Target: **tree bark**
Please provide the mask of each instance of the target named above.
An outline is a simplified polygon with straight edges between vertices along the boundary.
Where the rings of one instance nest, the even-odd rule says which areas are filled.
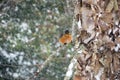
[[[117,0],[85,0],[81,2],[82,3],[76,2],[75,9],[75,13],[76,21],[78,24],[79,33],[77,39],[77,43],[74,45],[81,45],[77,47],[78,49],[82,46],[85,48],[82,48],[82,53],[80,54],[78,54],[77,61],[77,66],[76,70],[74,74],[73,80],[113,80],[119,80],[120,78],[120,6],[120,1],[117,2]],[[82,7],[78,5],[82,4]]]

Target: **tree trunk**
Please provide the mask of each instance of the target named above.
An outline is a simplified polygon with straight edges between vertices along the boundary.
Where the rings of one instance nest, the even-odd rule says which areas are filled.
[[[77,61],[77,65],[76,70],[74,74],[73,80],[120,80],[120,1],[114,0],[79,0],[76,2],[75,9],[75,15],[76,21],[78,24],[78,29],[79,33],[76,42],[77,49],[82,49],[82,53],[78,54]]]

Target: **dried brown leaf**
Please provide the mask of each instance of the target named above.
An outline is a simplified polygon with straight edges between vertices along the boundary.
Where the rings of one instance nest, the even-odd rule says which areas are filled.
[[[108,35],[105,34],[101,40],[106,43],[111,42],[111,41]]]
[[[120,62],[118,57],[115,53],[113,59],[113,65],[115,73],[117,70],[120,70]]]
[[[86,71],[91,72],[92,70],[91,66],[86,65],[88,66],[86,66]]]
[[[97,58],[98,60],[96,53],[94,53],[92,54],[91,63],[91,68],[92,66],[94,70],[94,68],[96,63]]]
[[[85,59],[85,55],[83,54],[81,54],[77,60],[80,67],[83,69],[86,63]]]
[[[80,36],[82,40],[82,42],[89,37],[89,35],[86,30],[82,30]]]
[[[116,44],[120,44],[120,37],[117,37],[115,41]]]
[[[114,49],[115,45],[115,43],[111,41],[109,43],[108,41],[105,45],[106,47],[111,49],[112,51]]]
[[[92,40],[93,40],[95,36],[95,32],[93,31],[91,31],[91,36],[84,40],[84,43],[87,44]]]
[[[99,59],[99,62],[104,66],[105,65],[104,58],[105,57],[103,57]]]
[[[87,30],[89,28],[89,24],[91,25],[91,23],[89,23],[91,20],[90,18],[93,14],[95,12],[93,12],[85,7],[83,7],[81,8],[82,18],[82,26],[84,30]],[[90,28],[91,28],[91,27],[90,26]]]
[[[104,64],[105,63],[104,67],[105,67],[109,68],[110,66],[111,61],[112,63],[112,54],[108,52],[105,54]]]
[[[80,75],[74,75],[73,80],[82,80]]]
[[[85,2],[89,4],[93,4],[96,5],[98,1],[99,0],[82,0]]]
[[[102,23],[102,25],[100,22],[101,26],[106,27],[110,26],[105,24],[107,23],[111,23],[113,18],[112,13],[106,13],[102,15],[100,19],[106,23]],[[106,28],[106,30],[107,30],[107,29]]]
[[[114,0],[110,0],[107,6],[105,11],[109,13],[110,12],[111,12],[114,6]]]
[[[106,80],[106,74],[107,73],[103,72],[100,78],[100,80]]]
[[[81,71],[82,69],[82,67],[80,63],[77,63],[77,70]]]
[[[99,71],[102,66],[101,65],[98,60],[97,60],[95,64],[94,71],[95,75],[98,74]]]
[[[118,7],[117,0],[114,0],[114,9],[116,12],[119,8]]]
[[[91,54],[87,54],[85,58],[86,61],[90,59],[88,58],[91,58]]]

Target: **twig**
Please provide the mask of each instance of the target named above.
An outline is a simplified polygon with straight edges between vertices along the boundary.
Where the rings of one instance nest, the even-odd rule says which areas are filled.
[[[0,64],[1,67],[10,67],[14,68],[21,67],[19,65],[15,65],[5,64]]]
[[[40,67],[39,65],[38,68],[37,72],[35,72],[34,76],[30,78],[30,80],[34,80],[40,73],[46,66],[48,63],[54,59],[53,57],[57,55],[55,54],[59,54],[58,53],[61,48],[61,47],[62,46],[58,47],[57,51],[51,54]]]

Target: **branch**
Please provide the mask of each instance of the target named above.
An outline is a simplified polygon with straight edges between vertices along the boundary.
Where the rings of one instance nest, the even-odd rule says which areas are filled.
[[[72,76],[73,72],[75,68],[76,62],[77,64],[77,59],[74,57],[73,57],[68,67],[68,69],[64,78],[64,80],[70,80],[70,79]]]
[[[38,66],[38,70],[35,72],[34,76],[33,76],[29,79],[33,80],[39,75],[41,71],[45,68],[48,63],[49,65],[49,61],[50,63],[54,58],[53,57],[57,55],[61,48],[61,47],[62,46],[58,47],[57,51],[53,53],[46,59],[42,65],[36,65]]]
[[[78,50],[75,48],[75,53],[74,51],[75,54],[70,62],[69,67],[68,65],[68,69],[64,78],[64,80],[70,80],[73,75],[73,72],[77,63],[77,59],[78,53],[76,51],[78,51],[79,49]],[[82,54],[82,50],[80,50],[80,54],[81,52]]]

